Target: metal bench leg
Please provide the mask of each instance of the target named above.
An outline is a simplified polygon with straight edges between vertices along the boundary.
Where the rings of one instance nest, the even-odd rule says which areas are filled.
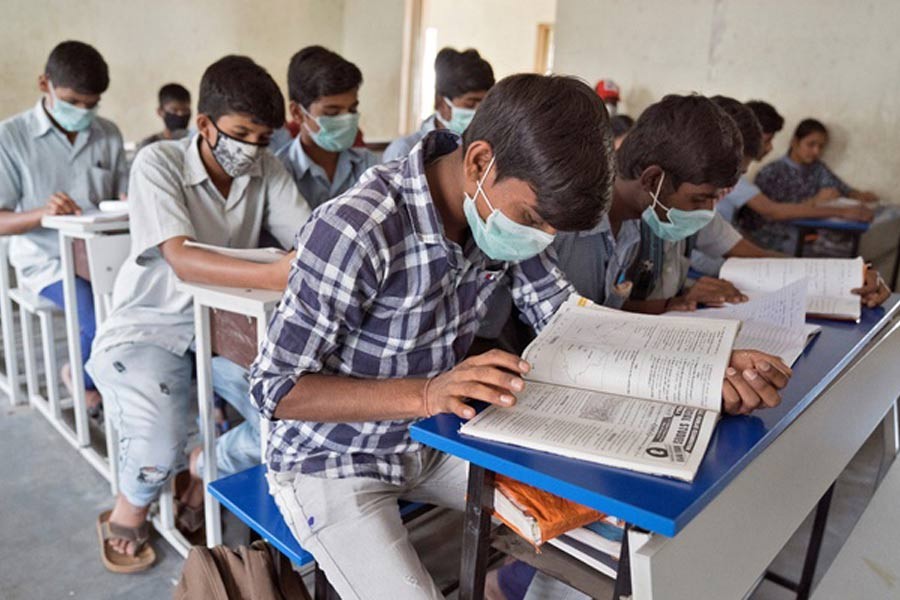
[[[17,341],[13,304],[8,295],[8,276],[0,275],[3,280],[0,284],[0,288],[5,288],[6,292],[3,296],[0,308],[0,325],[2,325],[3,347],[5,363],[5,374],[10,402],[14,406],[27,403],[27,399],[21,399],[21,392],[16,343]],[[0,264],[0,269],[6,269],[4,265]]]
[[[460,580],[459,600],[483,600],[485,578],[487,571],[490,548],[491,526],[491,517],[493,509],[494,472],[470,463],[469,470],[466,509],[464,525]]]
[[[41,400],[37,371],[37,363],[34,348],[34,338],[33,315],[27,310],[20,305],[20,315],[23,345],[23,351],[25,367],[26,391],[30,404]]]
[[[614,591],[613,600],[628,598],[632,595],[632,586],[630,565],[629,542],[629,536],[631,528],[630,524],[626,523],[624,524],[623,538],[621,546]]]
[[[56,420],[61,420],[60,394],[59,387],[59,378],[55,348],[53,314],[48,312],[42,312],[38,314],[41,332],[47,396],[50,412]]]

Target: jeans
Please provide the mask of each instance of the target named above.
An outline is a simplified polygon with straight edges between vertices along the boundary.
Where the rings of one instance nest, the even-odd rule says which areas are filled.
[[[83,364],[87,363],[91,354],[91,350],[96,328],[94,306],[94,299],[90,282],[79,277],[75,277],[75,290],[78,310],[77,311],[80,328],[80,336]],[[63,290],[63,281],[58,281],[47,286],[40,291],[40,296],[49,300],[59,307],[65,309]],[[95,390],[96,386],[86,371],[84,381],[86,390]]]

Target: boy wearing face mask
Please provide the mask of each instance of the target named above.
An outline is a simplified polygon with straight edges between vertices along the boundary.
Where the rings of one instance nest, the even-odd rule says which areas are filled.
[[[394,140],[386,149],[382,157],[383,162],[406,157],[414,146],[428,133],[436,129],[446,129],[460,135],[464,132],[473,117],[478,106],[495,82],[492,67],[476,50],[470,49],[460,52],[448,46],[440,51],[435,60],[435,94],[434,103],[435,113],[424,120],[419,130],[411,135]]]
[[[100,98],[109,85],[108,67],[103,58],[92,46],[76,41],[66,41],[53,48],[37,84],[42,95],[33,108],[0,123],[0,235],[13,236],[10,245],[10,261],[17,271],[18,284],[49,299],[61,308],[64,304],[58,233],[41,227],[42,216],[78,214],[85,210],[94,210],[100,201],[118,198],[127,192],[128,174],[121,134],[113,123],[97,115]],[[95,317],[91,285],[87,280],[75,278],[83,359],[89,359],[95,331]],[[101,400],[92,380],[85,376],[87,406],[96,415]],[[69,368],[67,364],[62,371],[62,381],[71,389]]]
[[[465,359],[492,292],[506,285],[527,323],[540,330],[575,289],[562,277],[549,246],[559,231],[591,230],[609,207],[613,181],[612,140],[607,113],[590,87],[573,78],[524,74],[506,78],[491,89],[463,136],[439,130],[427,134],[406,159],[374,167],[359,184],[339,198],[319,208],[297,235],[298,249],[286,291],[269,324],[267,336],[251,369],[251,398],[265,418],[271,420],[266,457],[270,490],[295,537],[314,557],[342,598],[434,600],[443,597],[410,544],[396,505],[399,498],[464,509],[467,463],[414,442],[408,432],[413,421],[439,413],[453,413],[468,420],[476,413],[465,401],[472,398],[503,406],[513,406],[530,366],[515,355],[497,350]],[[754,392],[748,382],[726,383],[725,404],[731,412],[760,394],[774,405],[789,371],[774,358],[751,352],[732,363],[753,373]]]
[[[163,140],[176,140],[189,136],[188,128],[190,124],[191,110],[191,99],[190,92],[184,87],[176,83],[170,83],[161,87],[158,93],[158,102],[157,115],[162,119],[164,126],[163,131],[149,136],[140,142],[137,149],[139,150],[148,145]]]
[[[310,46],[299,51],[291,59],[288,71],[291,116],[301,125],[300,132],[289,145],[277,151],[277,155],[293,178],[302,195],[313,209],[351,188],[366,170],[377,163],[375,156],[366,149],[352,147],[359,129],[358,94],[362,81],[362,74],[356,66],[339,55],[320,46]]]
[[[190,295],[175,289],[177,279],[206,284],[269,289],[284,289],[291,256],[270,265],[253,263],[186,246],[186,241],[239,248],[255,248],[264,229],[286,248],[293,247],[293,234],[311,212],[281,164],[266,148],[274,129],[284,124],[284,98],[269,74],[247,57],[226,56],[209,67],[201,79],[197,121],[198,133],[184,140],[157,142],[139,153],[132,170],[130,199],[132,251],[116,278],[112,312],[101,328],[88,369],[113,404],[120,447],[119,492],[114,508],[98,517],[102,558],[108,570],[131,573],[151,567],[155,554],[147,542],[147,511],[163,487],[185,464],[184,449],[188,427],[194,326]],[[193,509],[202,504],[202,488],[195,485],[183,498],[184,505]],[[199,526],[196,518],[179,518],[181,529]]]

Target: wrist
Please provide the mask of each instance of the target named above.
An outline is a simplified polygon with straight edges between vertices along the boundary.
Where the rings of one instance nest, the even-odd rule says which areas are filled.
[[[424,381],[421,391],[421,415],[427,418],[433,416],[438,412],[434,406],[433,397],[429,396],[434,393],[430,388],[436,376],[432,376]]]

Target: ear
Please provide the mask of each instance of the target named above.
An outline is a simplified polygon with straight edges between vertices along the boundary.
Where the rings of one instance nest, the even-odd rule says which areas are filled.
[[[38,78],[38,88],[42,93],[49,94],[50,90],[49,83],[49,79],[46,74],[41,74]]]
[[[443,98],[443,97],[436,93],[435,96],[435,110],[444,120],[449,121],[452,116],[452,111]]]
[[[663,169],[657,165],[650,165],[643,170],[639,178],[640,185],[643,190],[649,193],[655,193],[663,176]]]
[[[164,116],[164,112],[166,112],[161,108],[163,107],[158,107],[156,111],[157,115],[161,118]]]
[[[198,113],[196,120],[197,129],[199,134],[204,137],[211,146],[216,146],[217,138],[215,131],[215,127],[213,122],[208,115],[202,113]]]
[[[289,112],[293,120],[299,123],[302,122],[304,115],[298,103],[293,100],[289,102]]]
[[[487,141],[479,140],[472,143],[468,148],[464,157],[464,171],[467,180],[479,181],[483,176],[494,154],[491,146]]]

